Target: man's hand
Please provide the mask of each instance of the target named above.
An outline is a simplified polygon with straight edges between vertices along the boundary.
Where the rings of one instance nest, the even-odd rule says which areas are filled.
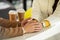
[[[42,24],[37,22],[29,23],[31,22],[27,23],[26,23],[24,27],[23,26],[25,33],[28,33],[37,32],[40,31],[42,28]]]

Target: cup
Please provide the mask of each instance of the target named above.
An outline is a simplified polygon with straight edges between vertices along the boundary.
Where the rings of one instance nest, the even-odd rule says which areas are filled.
[[[18,16],[16,14],[18,13],[14,10],[10,10],[9,13],[9,20],[12,21],[16,21],[18,19],[16,17]]]
[[[18,14],[18,19],[21,23],[23,19],[24,21],[24,13],[25,13],[24,9],[19,9],[17,10]]]

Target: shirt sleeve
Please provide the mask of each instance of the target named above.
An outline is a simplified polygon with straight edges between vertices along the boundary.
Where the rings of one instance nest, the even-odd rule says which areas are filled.
[[[3,38],[3,33],[4,35],[5,30],[1,25],[0,28],[0,38]]]
[[[2,38],[12,38],[12,37],[21,36],[23,35],[23,30],[22,30],[22,27],[19,27],[16,25],[13,27],[14,23],[16,23],[14,22],[13,24],[9,22],[7,22],[7,20],[4,20],[3,18],[0,18],[0,37],[2,37]],[[8,26],[8,24],[12,24],[12,25],[10,25],[10,27]],[[10,21],[8,20],[8,21]],[[7,23],[6,22],[7,22]],[[5,25],[6,24],[6,25]],[[7,26],[7,27],[6,27]]]
[[[48,20],[50,22],[51,26],[55,25],[60,24],[60,0],[59,1],[57,7],[54,13],[46,19],[44,20]]]

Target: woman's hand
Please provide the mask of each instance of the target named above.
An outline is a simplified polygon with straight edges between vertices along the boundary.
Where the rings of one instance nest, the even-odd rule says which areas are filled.
[[[31,18],[27,18],[29,19],[26,19],[21,22],[21,26],[23,26],[28,23],[31,22],[29,23],[38,22],[37,20]]]
[[[37,22],[32,22],[34,23],[28,22],[30,23],[26,23],[24,27],[23,26],[25,33],[28,33],[37,32],[40,31],[42,28],[42,24]]]

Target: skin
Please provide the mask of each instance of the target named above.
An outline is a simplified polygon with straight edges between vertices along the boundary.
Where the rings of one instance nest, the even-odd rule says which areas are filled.
[[[23,20],[21,24],[22,24],[22,27],[23,25],[26,32],[27,33],[37,32],[41,30],[42,28],[42,24],[37,21],[38,20],[32,20],[31,18],[27,18],[29,19]]]

